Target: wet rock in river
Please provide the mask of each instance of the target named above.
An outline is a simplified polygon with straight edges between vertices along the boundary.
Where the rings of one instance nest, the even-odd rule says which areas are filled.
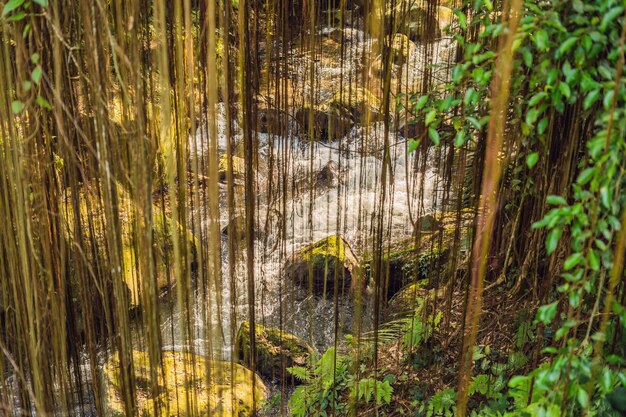
[[[333,96],[318,106],[304,106],[297,111],[295,116],[299,126],[300,134],[305,135],[312,131],[315,139],[326,141],[331,141],[345,137],[356,123],[365,126],[382,119],[381,102],[376,96],[366,89],[361,87],[347,87],[335,92]]]
[[[333,293],[336,280],[340,294],[350,290],[361,291],[364,287],[364,278],[358,260],[350,247],[342,238],[333,235],[325,238],[294,253],[285,266],[285,273],[295,283],[303,288],[308,288],[310,277],[312,281],[312,289],[314,293],[319,294],[326,292]]]
[[[286,131],[285,129],[288,122],[285,112],[277,108],[270,107],[266,104],[263,103],[258,105],[256,111],[257,119],[256,130],[261,133],[266,133],[275,135],[279,135]]]
[[[336,92],[333,97],[323,104],[322,108],[329,114],[338,114],[342,117],[347,118],[362,125],[368,125],[374,122],[382,120],[381,101],[367,89],[360,87],[352,87],[346,86],[344,89]]]
[[[416,45],[407,35],[400,33],[396,33],[393,37],[390,44],[388,46],[392,61],[394,65],[403,65],[416,57],[418,53],[418,49]],[[379,44],[378,40],[373,40],[372,49],[377,49]],[[380,78],[384,75],[381,68],[377,68]],[[376,65],[380,67],[381,63]]]
[[[248,369],[238,364],[209,359],[203,356],[180,352],[161,352],[161,366],[151,363],[147,353],[139,351],[132,351],[132,357],[135,385],[135,414],[142,416],[176,416],[197,415],[204,416],[229,417],[233,416],[244,417],[255,415],[262,402],[266,397],[268,392],[261,378]],[[106,416],[126,416],[123,390],[124,384],[120,370],[121,366],[118,354],[114,354],[108,360],[103,368],[104,381]],[[151,375],[151,370],[155,370],[156,382],[156,390],[154,390]],[[193,395],[193,401],[187,402],[189,395]],[[188,409],[188,404],[193,404],[194,409]]]
[[[294,366],[307,366],[310,357],[314,352],[313,348],[301,339],[294,335],[277,328],[266,327],[259,324],[255,325],[256,358],[255,362],[257,372],[270,380],[284,380],[288,383],[296,384],[300,382],[289,375],[286,368]],[[243,322],[240,327],[237,336],[235,350],[240,363],[245,364],[249,362],[250,348],[250,322]]]
[[[422,5],[412,0],[400,0],[395,3],[395,8],[389,6],[385,12],[385,21],[393,28],[394,32],[405,34],[412,40],[416,42],[432,42],[440,38],[442,33],[442,26],[440,22],[437,10],[429,11],[427,5]]]
[[[331,160],[317,173],[316,177],[315,188],[318,189],[326,189],[333,188],[338,186],[341,180],[340,175],[340,170],[339,166],[336,162]]]
[[[298,124],[298,131],[301,136],[315,140],[319,140],[327,142],[336,140],[345,137],[350,131],[353,125],[351,120],[338,114],[330,112],[323,106],[316,107],[304,106],[296,111],[295,117]]]
[[[240,180],[244,179],[245,173],[245,163],[244,159],[236,156],[232,156],[232,165],[233,179]],[[219,178],[221,182],[225,182],[227,179],[228,167],[229,159],[227,155],[222,155],[219,161],[218,172]]]

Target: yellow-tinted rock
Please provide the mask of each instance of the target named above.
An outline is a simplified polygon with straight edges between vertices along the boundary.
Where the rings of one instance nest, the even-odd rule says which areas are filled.
[[[232,156],[232,163],[233,177],[236,179],[243,179],[245,175],[245,163],[244,159],[236,156]],[[218,172],[220,181],[224,181],[227,177],[228,167],[228,155],[224,155],[219,159]]]
[[[417,47],[414,42],[409,39],[405,34],[396,33],[393,38],[390,47],[393,58],[393,62],[397,65],[401,65],[407,62],[416,56],[418,52]]]
[[[222,417],[250,417],[267,395],[267,389],[260,378],[248,369],[238,364],[208,359],[202,356],[170,351],[162,353],[162,366],[156,369],[157,381],[156,393],[152,392],[152,383],[150,373],[151,367],[148,354],[140,351],[132,351],[132,362],[134,367],[136,414],[143,417],[154,416],[175,416],[179,417],[192,415]],[[125,416],[125,406],[122,393],[122,385],[118,355],[114,354],[106,363],[103,370],[104,378],[104,387],[106,395],[105,404],[108,416]]]
[[[354,292],[364,289],[365,283],[360,265],[355,255],[348,244],[342,238],[333,235],[325,238],[294,253],[287,263],[285,269],[286,274],[297,284],[308,289],[309,281],[309,271],[312,271],[313,289],[317,294],[326,291],[333,292],[335,279],[339,280],[338,287],[340,291],[349,286]]]
[[[438,18],[441,29],[443,29],[447,27],[447,26],[451,24],[454,18],[454,14],[451,8],[443,6],[439,6],[438,11]]]
[[[386,23],[392,27],[394,32],[405,34],[412,40],[416,42],[431,42],[437,39],[441,36],[441,25],[438,19],[437,12],[433,13],[429,13],[426,3],[420,4],[412,0],[399,0],[395,3],[395,8],[387,7],[385,14]]]
[[[313,348],[297,336],[277,328],[266,327],[256,323],[255,328],[256,358],[256,369],[262,376],[272,379],[277,378],[286,382],[298,383],[298,381],[289,377],[286,368],[294,366],[307,366],[310,357],[314,352]],[[236,345],[236,350],[240,363],[248,363],[250,351],[250,322],[243,322],[237,334]]]
[[[338,114],[343,117],[349,118],[354,122],[366,125],[370,123],[381,119],[381,103],[379,99],[366,89],[361,87],[354,87],[350,88],[346,87],[341,91],[336,92],[333,97],[322,105],[322,109],[329,113],[333,113]]]

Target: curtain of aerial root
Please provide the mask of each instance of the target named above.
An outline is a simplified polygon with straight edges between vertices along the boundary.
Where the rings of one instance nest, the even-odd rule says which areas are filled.
[[[0,26],[0,415],[288,415],[295,379],[288,367],[314,365],[324,351],[332,352],[334,380],[349,339],[354,375],[365,378],[359,364],[367,363],[375,380],[391,360],[382,346],[397,332],[388,312],[389,300],[406,284],[427,278],[428,298],[416,288],[409,297],[413,305],[423,297],[428,305],[410,313],[409,330],[443,310],[450,312],[467,286],[467,277],[456,273],[467,261],[460,253],[472,232],[465,214],[477,205],[484,216],[493,200],[480,204],[463,196],[480,189],[483,158],[490,176],[500,125],[490,130],[485,151],[473,144],[457,150],[449,142],[433,149],[424,123],[410,110],[409,97],[434,91],[450,78],[450,69],[463,54],[446,47],[439,0],[262,0],[57,0],[19,1],[4,1]],[[393,263],[395,254],[439,253],[445,245],[450,254],[424,266],[415,261],[403,270]],[[346,414],[377,413],[364,403],[357,384]],[[465,353],[474,345],[477,314],[468,303]],[[422,220],[430,214],[436,224],[445,222],[449,235],[437,234]],[[340,415],[335,406],[343,393],[333,389],[329,414]],[[306,359],[294,355],[292,340],[305,347]],[[478,228],[474,252],[479,250],[486,229]],[[471,293],[481,295],[476,279],[473,269]],[[483,197],[494,190],[483,180]]]

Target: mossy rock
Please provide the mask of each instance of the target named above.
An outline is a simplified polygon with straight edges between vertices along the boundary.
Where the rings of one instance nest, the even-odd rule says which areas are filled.
[[[408,36],[400,33],[397,33],[393,36],[390,47],[390,51],[392,54],[392,58],[395,65],[402,65],[407,62],[413,57],[417,56],[418,52],[417,47],[414,42],[410,40]]]
[[[339,291],[344,293],[347,288],[357,292],[363,290],[365,282],[359,262],[349,245],[340,237],[331,235],[294,253],[285,266],[285,273],[298,285],[304,288],[308,288],[309,282],[309,270],[312,274],[313,293],[320,294],[327,292],[333,292],[336,277],[337,278]]]
[[[419,229],[422,232],[432,232],[437,231],[442,229],[443,225],[441,221],[437,220],[433,214],[427,214],[422,216],[418,219]]]
[[[162,365],[156,369],[157,381],[156,394],[151,388],[151,366],[148,353],[134,350],[132,356],[136,394],[136,414],[143,417],[154,416],[189,416],[193,415],[223,417],[241,417],[252,416],[267,396],[267,389],[260,377],[248,369],[238,364],[208,359],[203,356],[171,351],[162,352]],[[114,354],[108,360],[103,368],[106,416],[125,416],[125,406],[122,393],[121,368],[118,355]],[[188,408],[187,403],[192,403],[193,409]],[[211,384],[207,385],[210,378]]]
[[[427,8],[422,7],[412,0],[400,0],[395,3],[395,10],[388,6],[385,17],[387,22],[394,30],[394,32],[401,33],[408,36],[412,40],[416,42],[432,42],[440,38],[442,33],[442,26],[438,12],[429,15]]]
[[[373,122],[382,120],[381,103],[379,99],[367,89],[360,87],[351,87],[346,86],[343,90],[338,91],[327,101],[321,106],[322,110],[329,114],[336,114],[341,117],[350,119],[354,123],[359,123],[362,125],[367,125]]]
[[[386,311],[387,317],[392,317],[412,310],[417,306],[418,300],[425,297],[428,292],[424,287],[426,284],[426,280],[422,280],[407,285],[402,288],[389,300]]]
[[[243,179],[245,175],[245,159],[232,155],[232,163],[233,179]],[[218,166],[218,170],[219,180],[223,182],[227,180],[228,166],[228,156],[225,154],[220,157]]]
[[[442,271],[448,258],[449,252],[449,248],[446,246],[416,250],[414,238],[397,244],[398,248],[384,253],[382,261],[383,265],[384,275],[387,279],[382,293],[385,298],[389,300],[405,286],[411,283],[431,277],[437,277]],[[371,258],[361,264],[365,274],[369,276],[371,283]]]
[[[276,328],[265,327],[257,324],[255,328],[256,352],[256,370],[263,376],[271,380],[283,380],[288,383],[296,384],[300,382],[287,373],[286,368],[294,366],[307,366],[310,357],[314,352],[313,348],[301,339],[294,335]],[[249,362],[250,346],[250,322],[243,322],[237,334],[236,345],[236,350],[240,363],[245,364]]]

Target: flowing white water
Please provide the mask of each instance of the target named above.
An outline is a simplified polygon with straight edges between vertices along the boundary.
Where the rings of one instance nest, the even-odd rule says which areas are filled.
[[[380,122],[367,127],[355,126],[346,138],[330,143],[309,142],[298,138],[296,128],[285,138],[258,132],[259,150],[263,166],[271,156],[282,165],[287,157],[285,174],[290,188],[285,213],[279,205],[267,203],[267,177],[260,188],[256,224],[259,230],[266,224],[273,225],[255,240],[255,293],[256,321],[267,325],[279,326],[311,342],[320,350],[332,344],[335,333],[334,323],[335,307],[332,300],[306,294],[304,288],[292,293],[293,284],[287,281],[282,271],[286,258],[299,249],[331,235],[341,235],[359,257],[372,248],[375,215],[383,211],[389,237],[396,242],[409,237],[412,231],[410,215],[424,214],[432,210],[435,197],[436,172],[427,168],[423,181],[417,170],[415,155],[408,155],[405,140],[393,131],[389,132],[389,155],[388,189],[384,209],[380,207],[384,125]],[[184,340],[178,327],[180,310],[174,305],[169,307],[163,316],[163,338],[166,348],[178,349],[191,343],[197,352],[206,353],[205,329],[208,324],[213,335],[224,334],[212,344],[223,348],[213,352],[216,357],[230,360],[233,342],[229,334],[232,322],[237,326],[248,319],[245,259],[239,254],[236,269],[235,295],[230,291],[227,238],[222,239],[222,273],[223,277],[221,323],[216,323],[217,311],[215,293],[210,298],[212,323],[206,323],[201,320],[204,303],[194,305],[195,329],[189,340]],[[372,42],[369,36],[357,29],[348,29],[344,32],[345,60],[314,62],[320,82],[343,77],[346,83],[353,82],[359,70],[353,59]],[[417,45],[417,51],[402,67],[394,69],[404,75],[401,84],[406,91],[420,91],[426,45]],[[455,46],[448,38],[431,45],[433,77],[441,82],[449,78],[449,60],[454,54]],[[305,181],[316,176],[331,161],[337,165],[338,179],[329,186],[319,187]],[[350,332],[352,305],[350,297],[339,299],[340,333]],[[227,143],[223,103],[216,110],[219,152],[223,155]],[[306,81],[309,62],[306,57],[295,58],[290,64],[293,78]],[[196,156],[206,155],[208,149],[206,132],[199,132],[190,145]],[[321,88],[315,91],[317,100],[324,100],[333,95]],[[223,227],[228,224],[228,211],[222,209],[220,221]],[[286,235],[278,235],[280,219],[285,221]],[[333,37],[333,30],[326,28],[319,35]],[[302,180],[299,193],[290,184]],[[275,188],[280,175],[273,171]],[[419,193],[423,193],[422,206],[418,207]],[[232,140],[237,141],[242,135],[237,131]],[[260,173],[259,178],[266,177],[268,173]],[[235,314],[231,314],[232,301]]]
[[[278,207],[270,210],[265,197],[267,190],[262,190],[256,223],[259,228],[268,221],[275,226],[281,216],[286,223],[286,234],[283,238],[277,234],[279,227],[273,227],[255,240],[256,321],[268,325],[277,326],[282,322],[283,328],[308,340],[313,334],[313,343],[320,349],[327,348],[334,338],[334,308],[332,297],[324,302],[320,296],[308,296],[303,288],[291,294],[293,285],[282,273],[284,262],[294,251],[332,235],[341,235],[359,256],[372,248],[374,224],[381,193],[382,146],[372,152],[372,146],[368,145],[369,152],[364,153],[365,133],[362,127],[356,126],[347,138],[331,143],[315,143],[294,139],[285,144],[286,139],[259,133],[260,153],[267,159],[272,152],[275,159],[288,158],[290,162],[284,175],[291,179],[314,179],[331,160],[336,166],[337,178],[328,186],[317,187],[306,180],[301,192],[289,197],[285,213],[276,214]],[[394,133],[390,133],[390,182],[384,213],[393,240],[398,241],[411,235],[412,229],[409,212],[416,213],[417,190],[420,185],[420,175],[415,173],[415,154],[407,154],[405,140]],[[220,296],[223,301],[221,331],[217,322],[210,323],[213,334],[224,334],[224,339],[214,341],[214,346],[221,346],[223,350],[213,351],[216,357],[230,360],[232,344],[229,333],[231,322],[237,325],[248,319],[245,261],[240,257],[236,269],[236,295],[230,292],[227,238],[223,236],[222,255],[224,285]],[[195,306],[195,331],[189,341],[184,341],[178,327],[180,310],[175,305],[165,313],[162,328],[166,348],[178,349],[190,342],[198,352],[205,353],[205,323],[201,319],[202,302]],[[350,332],[352,305],[350,297],[339,300],[341,333]],[[425,210],[430,210],[436,174],[429,168],[426,172],[424,195]],[[385,128],[381,122],[368,128],[368,142],[381,144]],[[223,227],[228,223],[228,212],[223,210],[220,217]],[[213,306],[212,317],[217,318],[216,296],[210,300]],[[235,318],[231,314],[231,299],[235,305]],[[282,149],[289,149],[285,155]]]

